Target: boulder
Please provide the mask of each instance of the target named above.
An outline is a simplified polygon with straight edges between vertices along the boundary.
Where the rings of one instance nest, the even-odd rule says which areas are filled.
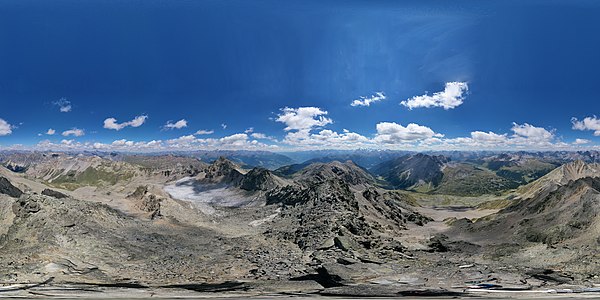
[[[49,189],[44,189],[41,194],[44,195],[52,197],[59,199],[67,198],[69,196],[60,192]]]
[[[0,177],[0,194],[5,194],[11,197],[15,198],[19,198],[23,193],[22,191],[13,185],[12,184],[9,180],[4,177]]]

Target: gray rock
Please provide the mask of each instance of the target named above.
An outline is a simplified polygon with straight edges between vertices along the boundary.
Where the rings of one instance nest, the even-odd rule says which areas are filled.
[[[41,194],[44,195],[52,197],[59,199],[67,198],[69,196],[60,192],[49,189],[44,189]]]
[[[23,193],[20,189],[16,188],[9,180],[4,177],[0,177],[0,194],[5,194],[11,197],[15,198],[19,198]]]

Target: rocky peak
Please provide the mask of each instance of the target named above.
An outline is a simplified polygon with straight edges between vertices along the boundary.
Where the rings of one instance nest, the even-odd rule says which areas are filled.
[[[595,178],[600,177],[600,164],[596,163],[586,163],[581,160],[575,160],[575,161],[565,164],[557,168],[535,181],[519,189],[522,199],[533,197],[543,192],[547,193],[570,182],[587,177]]]
[[[579,179],[585,177],[600,177],[600,164],[594,163],[588,164],[583,161],[578,159],[572,162],[559,167],[559,171],[563,177],[559,179],[561,183],[565,183],[569,181]]]
[[[240,183],[240,188],[245,190],[252,191],[256,191],[260,190],[265,191],[275,188],[278,185],[274,175],[268,170],[263,168],[258,167],[253,169],[244,175]]]
[[[309,183],[322,182],[331,179],[338,179],[350,185],[371,184],[376,180],[366,171],[352,162],[352,161],[341,162],[337,161],[326,163],[314,163],[306,167],[299,172],[296,177],[297,180],[302,182]]]
[[[206,178],[213,177],[224,176],[228,175],[233,172],[241,173],[238,171],[239,167],[235,164],[229,160],[224,157],[220,157],[206,168],[205,171],[207,175]]]

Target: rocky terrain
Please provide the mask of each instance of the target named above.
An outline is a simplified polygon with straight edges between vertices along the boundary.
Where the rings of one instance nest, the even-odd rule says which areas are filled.
[[[491,203],[503,202],[501,210],[490,204],[479,209],[422,199],[436,195],[386,189],[387,183],[351,161],[321,162],[274,171],[259,167],[245,168],[223,157],[208,164],[193,159],[174,156],[137,157],[117,160],[96,156],[57,154],[29,160],[25,171],[3,168],[0,172],[0,272],[0,281],[13,287],[14,295],[22,295],[30,289],[53,287],[101,290],[108,288],[132,288],[159,293],[165,289],[176,289],[182,295],[199,292],[240,293],[247,295],[277,292],[314,293],[333,296],[355,296],[432,295],[461,296],[482,284],[515,290],[533,290],[570,288],[582,291],[600,283],[596,276],[600,271],[595,250],[598,242],[600,187],[597,164],[580,161],[571,162],[518,189],[494,181],[496,174],[487,167],[477,171],[481,181],[470,183],[473,168],[454,173],[451,178],[461,178],[466,189],[474,185],[488,188],[485,193],[501,190],[509,193],[491,197]],[[442,173],[435,191],[447,189],[447,169],[462,170],[442,158],[423,155],[400,157],[398,167],[386,174],[399,174],[406,184],[414,187]]]

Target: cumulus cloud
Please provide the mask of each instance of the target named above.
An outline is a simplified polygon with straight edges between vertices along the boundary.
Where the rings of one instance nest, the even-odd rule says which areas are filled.
[[[342,148],[347,149],[355,147],[362,147],[373,142],[359,134],[345,130],[341,133],[326,129],[316,132],[313,132],[321,127],[334,123],[332,119],[326,117],[328,112],[317,107],[306,107],[292,108],[286,107],[281,110],[275,121],[283,123],[287,126],[283,129],[288,132],[282,142],[289,145],[315,149],[330,148]],[[262,136],[255,136],[257,138]]]
[[[287,134],[283,142],[289,145],[296,146],[306,149],[324,149],[328,148],[333,149],[352,149],[372,146],[373,142],[368,138],[359,134],[345,130],[341,133],[326,129],[324,129],[316,133],[312,133],[307,130],[294,131]]]
[[[377,135],[376,133],[375,141],[386,144],[398,144],[417,141],[435,137],[443,137],[443,134],[436,133],[428,127],[412,123],[409,124],[405,127],[399,124],[392,122],[381,122],[376,125]]]
[[[14,127],[3,119],[0,118],[0,136],[4,136],[9,135],[12,133],[12,130]]]
[[[69,112],[72,110],[72,106],[70,100],[69,102],[65,97],[61,98],[57,101],[53,102],[53,104],[59,107],[59,111],[62,112]]]
[[[578,145],[582,145],[591,143],[591,141],[590,140],[577,138],[573,143],[573,144]]]
[[[470,137],[461,137],[449,139],[445,139],[441,141],[442,148],[451,149],[466,149],[470,150],[487,149],[495,149],[499,150],[519,148],[520,149],[550,149],[554,148],[561,149],[569,145],[555,140],[555,136],[553,132],[541,127],[537,127],[527,123],[521,124],[513,123],[511,129],[513,135],[505,134],[500,134],[492,132],[472,131]]]
[[[268,136],[262,133],[253,133],[250,135],[254,138],[259,139],[265,139],[269,138]]]
[[[576,118],[574,116],[571,120],[572,124],[572,129],[577,130],[585,131],[586,130],[594,131],[594,136],[600,136],[600,119],[598,119],[595,115],[592,117],[587,117],[580,121]]]
[[[400,104],[411,109],[423,107],[427,108],[434,107],[441,107],[446,110],[454,108],[462,104],[464,99],[464,95],[468,90],[468,84],[465,82],[447,82],[444,91],[434,93],[433,95],[423,94],[425,95],[416,96],[401,102]]]
[[[553,133],[541,127],[536,127],[531,125],[527,123],[521,124],[513,123],[513,127],[510,129],[515,133],[514,137],[520,137],[525,138],[531,141],[535,141],[540,142],[549,141],[555,137]]]
[[[75,128],[69,130],[67,130],[62,133],[62,135],[66,137],[68,136],[72,136],[79,137],[85,135],[85,134],[84,130]]]
[[[111,145],[116,146],[133,146],[134,144],[134,142],[133,141],[129,141],[125,139],[120,139],[122,140],[117,140],[113,141]]]
[[[56,151],[75,150],[73,151],[91,150],[114,151],[114,150],[125,151],[136,151],[143,152],[158,151],[164,148],[162,141],[153,140],[149,142],[141,141],[117,140],[107,144],[99,142],[78,142],[72,139],[69,140],[65,139],[58,143],[54,143],[48,140],[43,140],[33,147],[38,150],[51,150]]]
[[[193,134],[198,135],[209,135],[214,133],[214,131],[212,130],[199,130],[195,133]]]
[[[350,105],[354,107],[359,106],[370,106],[372,102],[373,103],[381,101],[386,99],[385,93],[381,92],[376,92],[375,95],[372,95],[368,97],[362,96],[358,99],[354,100]]]
[[[139,127],[144,124],[147,118],[148,118],[146,115],[136,116],[133,120],[127,122],[119,123],[118,124],[116,119],[111,117],[104,120],[104,126],[102,126],[106,129],[116,130],[118,131],[124,128],[129,126],[134,127]]]
[[[166,149],[182,150],[191,149],[210,149],[233,150],[253,150],[266,149],[264,150],[279,148],[275,145],[269,145],[253,140],[245,133],[239,133],[219,138],[198,138],[193,135],[188,135],[166,141]]]
[[[267,140],[276,141],[277,139],[275,137],[269,136],[263,133],[260,133],[254,132],[250,134],[251,137],[258,140]]]
[[[254,132],[254,127],[250,127],[248,128],[243,132],[248,134]]]
[[[51,128],[47,130],[46,134],[49,135],[53,135],[57,132],[53,129]]]
[[[178,121],[174,123],[173,123],[170,121],[169,121],[164,125],[164,129],[179,129],[187,127],[187,121],[184,119],[182,119]]]
[[[471,132],[471,136],[472,140],[478,143],[490,143],[495,144],[506,143],[508,139],[506,134],[497,134],[493,132],[489,131],[491,132],[473,131],[475,132]]]
[[[240,134],[235,134],[221,138],[219,140],[222,144],[227,145],[238,145],[240,146],[244,144],[248,139],[248,135],[245,133],[238,133]]]
[[[306,107],[292,108],[286,107],[281,109],[281,113],[277,116],[276,122],[284,123],[287,127],[283,130],[287,131],[294,130],[309,130],[315,127],[321,127],[333,123],[332,119],[325,117],[328,113],[328,112],[316,107]]]

